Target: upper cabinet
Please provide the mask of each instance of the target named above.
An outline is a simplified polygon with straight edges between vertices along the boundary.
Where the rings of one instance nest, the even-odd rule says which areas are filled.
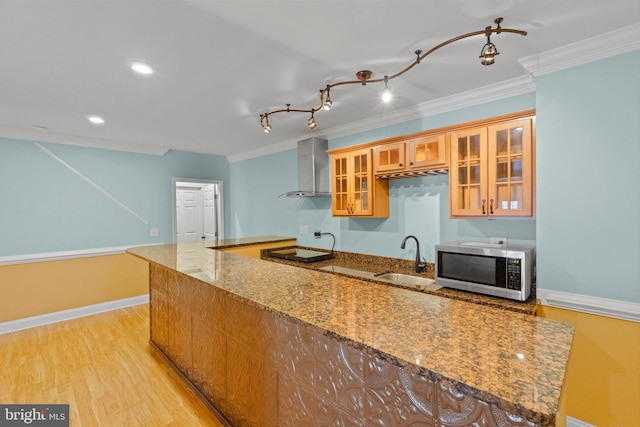
[[[451,218],[533,217],[535,209],[535,110],[528,110],[519,112],[387,139],[329,151],[332,159],[332,210],[334,216],[376,218],[389,216],[389,179],[407,178],[437,173],[449,173],[450,209]]]
[[[405,155],[405,142],[397,142],[395,143],[389,143],[377,146],[373,148],[374,168],[374,173],[376,174],[397,171],[403,170],[406,168]]]
[[[397,178],[414,176],[438,169],[446,169],[448,162],[448,133],[420,133],[384,141],[380,141],[380,145],[373,146],[374,166],[374,174],[381,178]]]
[[[523,118],[494,123],[490,125],[451,132],[450,189],[450,217],[524,217],[533,215],[534,162],[533,157],[533,118]]]
[[[389,204],[388,181],[375,179],[372,166],[372,148],[367,148],[351,150],[330,150],[332,169],[332,216],[380,218],[389,216]]]
[[[421,169],[446,167],[448,163],[448,134],[428,134],[417,138],[411,139],[407,141],[408,165],[410,169]]]

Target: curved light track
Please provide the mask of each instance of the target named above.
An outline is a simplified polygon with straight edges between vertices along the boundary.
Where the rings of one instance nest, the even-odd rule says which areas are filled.
[[[496,27],[487,26],[484,30],[475,31],[458,36],[445,41],[433,47],[424,53],[420,50],[415,51],[416,58],[412,63],[402,70],[392,75],[386,75],[382,78],[370,79],[373,74],[370,70],[361,70],[356,73],[357,80],[344,81],[326,85],[325,89],[320,89],[319,104],[317,108],[303,109],[291,108],[291,104],[286,104],[286,108],[270,111],[260,115],[260,123],[266,134],[273,130],[269,121],[269,116],[281,113],[289,113],[294,112],[311,114],[308,124],[310,128],[314,128],[316,123],[313,114],[321,109],[330,110],[333,103],[330,96],[330,91],[333,87],[357,84],[365,85],[371,83],[387,82],[404,74],[418,64],[429,55],[445,46],[460,40],[481,35],[487,36],[487,42],[482,49],[480,57],[483,65],[489,65],[493,64],[495,56],[499,54],[496,48],[490,40],[491,34],[512,33],[526,36],[527,32],[522,30],[503,28],[500,25],[503,19],[501,17],[494,20]]]

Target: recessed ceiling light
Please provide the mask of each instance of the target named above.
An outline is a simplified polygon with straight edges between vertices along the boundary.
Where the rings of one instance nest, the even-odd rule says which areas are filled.
[[[98,116],[89,116],[88,119],[91,123],[99,125],[100,124],[104,124],[105,120],[102,117]]]
[[[140,61],[131,61],[130,64],[130,68],[134,71],[140,74],[147,75],[153,74],[154,73],[154,69],[148,64]]]

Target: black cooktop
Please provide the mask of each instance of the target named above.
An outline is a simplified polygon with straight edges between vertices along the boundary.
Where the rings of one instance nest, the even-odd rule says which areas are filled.
[[[307,263],[319,261],[333,258],[333,253],[296,248],[287,248],[285,249],[275,249],[268,252],[269,256],[288,260]]]

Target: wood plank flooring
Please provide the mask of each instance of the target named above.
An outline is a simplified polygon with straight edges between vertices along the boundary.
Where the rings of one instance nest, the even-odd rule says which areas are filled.
[[[74,427],[91,427],[95,426],[116,427],[201,426],[222,427],[223,425],[199,399],[159,357],[149,345],[149,304],[145,304],[7,334],[0,335],[0,404],[36,404],[61,403],[70,404],[70,425]]]

